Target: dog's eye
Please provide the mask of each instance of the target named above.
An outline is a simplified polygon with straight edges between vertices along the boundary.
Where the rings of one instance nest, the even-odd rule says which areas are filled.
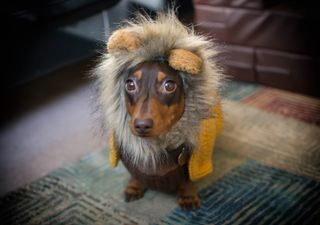
[[[171,93],[175,91],[177,87],[177,84],[173,81],[169,80],[165,82],[164,85],[164,91],[167,93]]]
[[[130,93],[134,93],[136,90],[137,89],[135,81],[134,81],[130,79],[129,78],[126,82],[125,87],[126,91]]]

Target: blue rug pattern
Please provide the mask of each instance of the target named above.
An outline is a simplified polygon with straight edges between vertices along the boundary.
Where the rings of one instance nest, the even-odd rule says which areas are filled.
[[[202,200],[201,208],[192,212],[187,212],[180,209],[176,209],[170,214],[162,220],[159,224],[192,224],[196,225],[209,224],[230,224],[234,225],[239,224],[250,224],[257,225],[264,224],[268,225],[275,224],[308,224],[313,225],[320,224],[320,182],[294,175],[284,171],[262,165],[257,162],[252,160],[247,160],[243,165],[236,167],[215,183],[200,192]]]

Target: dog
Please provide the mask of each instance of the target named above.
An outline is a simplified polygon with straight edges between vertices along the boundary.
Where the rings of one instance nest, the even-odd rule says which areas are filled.
[[[110,131],[109,140],[109,157],[111,166],[116,167],[120,159],[132,176],[124,192],[126,201],[132,201],[143,197],[146,189],[168,192],[176,192],[178,196],[178,204],[184,209],[193,209],[199,207],[201,202],[193,182],[213,172],[212,153],[216,137],[222,129],[223,119],[220,101],[219,92],[223,78],[223,72],[217,64],[215,59],[218,53],[214,43],[203,36],[196,34],[193,28],[184,26],[172,12],[159,13],[155,19],[142,15],[138,17],[112,33],[107,42],[107,51],[101,56],[101,61],[95,69],[94,73],[98,83],[98,101],[101,107],[105,126]]]

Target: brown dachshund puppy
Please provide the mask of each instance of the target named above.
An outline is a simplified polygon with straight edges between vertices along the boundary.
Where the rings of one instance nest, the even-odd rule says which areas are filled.
[[[216,65],[214,58],[217,53],[212,42],[201,36],[195,34],[194,30],[186,27],[178,21],[173,12],[165,14],[159,14],[155,20],[147,17],[141,16],[120,29],[113,32],[107,43],[107,50],[95,72],[98,82],[99,95],[98,100],[103,113],[103,123],[110,132],[109,141],[109,153],[110,165],[116,167],[120,159],[132,176],[125,190],[125,199],[129,201],[142,198],[146,189],[178,193],[178,203],[182,208],[191,209],[198,207],[201,202],[193,182],[205,177],[213,171],[212,154],[216,137],[222,128],[222,116],[218,92],[222,75],[221,71]]]
[[[139,64],[131,70],[125,84],[126,102],[126,106],[131,118],[130,126],[132,133],[143,138],[152,137],[157,137],[164,133],[168,132],[173,125],[180,119],[184,112],[184,90],[182,80],[177,71],[170,67],[168,63],[157,61],[152,61]],[[180,152],[185,146],[180,149],[167,150],[170,157],[168,162],[157,162],[157,169],[153,170],[150,165],[145,167],[141,164],[133,165],[125,154],[120,157],[132,175],[132,177],[125,191],[127,201],[134,200],[142,197],[146,187],[154,190],[170,192],[178,191],[180,207],[190,209],[200,206],[200,199],[194,186],[189,180],[187,169],[187,157],[188,152]],[[180,156],[180,162],[175,158]]]

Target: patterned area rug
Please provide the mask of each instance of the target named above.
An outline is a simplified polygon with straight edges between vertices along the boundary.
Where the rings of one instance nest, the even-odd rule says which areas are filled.
[[[277,113],[286,116],[298,119],[313,124],[320,125],[320,103],[319,99],[317,99],[287,92],[285,91],[270,88],[266,88],[262,90],[247,97],[243,102],[249,105],[255,106],[267,111]]]
[[[200,195],[203,200],[201,208],[192,212],[186,213],[180,209],[176,209],[168,216],[160,222],[164,224],[269,224],[314,224],[320,221],[319,213],[320,201],[320,182],[298,176],[293,175],[284,171],[264,166],[254,161],[250,160],[232,170],[214,184],[200,192]]]
[[[176,196],[148,191],[143,199],[125,204],[122,193],[129,176],[122,164],[115,169],[109,168],[106,150],[91,153],[71,165],[57,170],[19,189],[0,198],[0,224],[164,224],[320,224],[320,149],[319,100],[286,92],[254,85],[232,82],[224,91],[225,127],[215,149],[214,156],[215,170],[211,175],[197,183],[203,203],[200,208],[191,212],[182,211],[177,207]]]

